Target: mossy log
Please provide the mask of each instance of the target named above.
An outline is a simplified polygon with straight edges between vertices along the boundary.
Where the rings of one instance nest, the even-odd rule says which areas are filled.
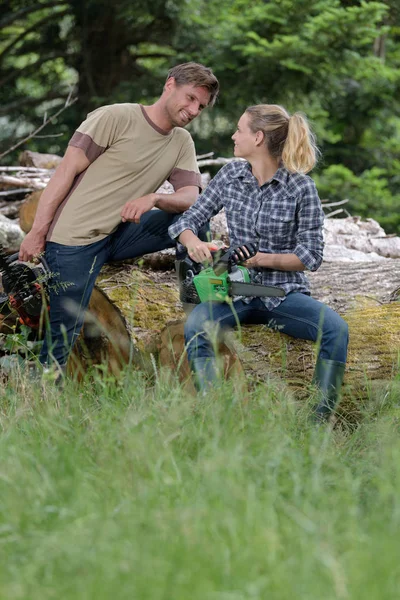
[[[400,303],[391,303],[384,305],[361,306],[344,314],[344,319],[348,322],[350,335],[348,360],[342,393],[341,411],[345,414],[347,419],[355,418],[360,408],[359,401],[387,388],[395,375],[399,374],[400,346]],[[225,345],[222,350],[226,371],[234,372],[243,371],[250,386],[257,382],[272,382],[274,386],[285,387],[299,399],[306,398],[310,393],[316,355],[316,346],[311,342],[295,339],[261,325],[256,326],[243,326],[239,332],[225,336]],[[180,381],[187,382],[189,375],[189,368],[185,353],[183,332],[184,321],[169,323],[161,334],[161,346],[159,356],[160,364],[179,372]]]
[[[125,334],[121,328],[99,354],[99,343],[91,341],[96,351],[91,357],[95,363],[107,352],[113,372],[122,364],[119,357],[126,359],[130,355],[131,361],[142,368],[149,368],[152,372],[154,361],[178,373],[182,382],[189,382],[189,370],[184,345],[183,332],[184,314],[179,303],[176,285],[170,281],[171,273],[145,273],[133,265],[107,266],[97,282],[104,292],[102,299],[118,310],[119,317],[126,328]],[[220,351],[224,361],[226,374],[232,375],[243,370],[249,382],[263,381],[271,379],[284,381],[300,396],[306,393],[311,382],[315,361],[315,345],[309,342],[295,339],[261,326],[242,326],[241,331],[224,337],[221,343]],[[370,381],[388,382],[399,369],[400,335],[400,304],[396,302],[383,304],[367,298],[359,298],[357,304],[343,315],[349,325],[350,339],[348,363],[345,379],[345,387],[349,396],[364,393]],[[94,298],[90,308],[96,312],[98,300]],[[129,339],[135,349],[134,354],[129,349]]]

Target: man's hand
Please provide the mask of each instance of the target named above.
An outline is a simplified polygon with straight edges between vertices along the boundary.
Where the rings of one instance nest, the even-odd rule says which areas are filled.
[[[216,251],[219,249],[217,245],[211,242],[203,242],[199,240],[187,246],[187,250],[190,258],[197,263],[210,262],[212,261],[211,251]]]
[[[20,248],[19,255],[19,260],[24,261],[32,261],[36,257],[43,253],[45,248],[46,236],[38,235],[31,230],[26,236],[23,241]]]
[[[152,193],[127,202],[123,207],[121,212],[122,222],[126,222],[126,221],[138,223],[140,222],[140,219],[143,214],[151,210],[155,206],[158,196],[157,194]]]

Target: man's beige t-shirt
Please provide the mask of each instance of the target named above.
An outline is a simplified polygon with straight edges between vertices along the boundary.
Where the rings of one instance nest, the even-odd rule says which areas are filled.
[[[163,131],[152,122],[141,105],[125,103],[102,107],[89,114],[70,140],[69,145],[83,149],[92,164],[76,178],[70,191],[58,208],[48,233],[47,240],[65,245],[86,245],[100,240],[114,231],[121,222],[121,210],[126,202],[156,191],[167,178],[176,190],[186,186],[202,186],[195,154],[194,144],[190,135],[185,129],[176,127],[170,132]]]

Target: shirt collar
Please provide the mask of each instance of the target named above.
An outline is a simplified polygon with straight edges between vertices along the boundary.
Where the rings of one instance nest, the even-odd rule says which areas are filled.
[[[232,178],[242,178],[247,182],[251,182],[254,176],[253,175],[251,171],[251,165],[246,161],[238,161],[235,165],[235,170],[233,174],[232,173]]]
[[[270,181],[274,180],[277,181],[282,184],[285,185],[287,184],[288,180],[289,173],[288,172],[284,167],[280,167],[273,176]]]
[[[243,178],[244,182],[250,183],[255,179],[252,173],[251,169],[251,165],[247,161],[237,162],[237,166],[235,171],[232,175],[232,178]],[[276,181],[286,186],[288,179],[288,171],[284,167],[280,167],[269,181]]]

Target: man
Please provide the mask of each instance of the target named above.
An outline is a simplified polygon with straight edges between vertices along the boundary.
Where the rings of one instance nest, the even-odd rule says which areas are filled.
[[[207,106],[213,106],[218,93],[219,85],[211,70],[200,64],[190,62],[175,66],[169,71],[162,95],[153,105],[119,104],[101,107],[88,115],[71,139],[64,157],[41,197],[33,226],[21,245],[19,256],[20,260],[31,260],[45,250],[45,256],[52,273],[57,274],[55,284],[50,291],[50,333],[45,338],[40,358],[42,365],[54,361],[64,370],[71,349],[80,331],[96,278],[104,262],[132,258],[174,246],[167,229],[197,198],[201,182],[196,160],[194,145],[189,133],[183,129]],[[171,194],[154,193],[167,178],[176,190]]]

